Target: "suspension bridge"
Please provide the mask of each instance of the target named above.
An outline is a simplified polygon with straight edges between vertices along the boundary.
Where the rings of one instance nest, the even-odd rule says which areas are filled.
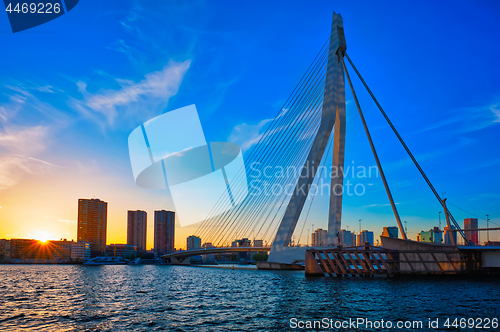
[[[307,249],[309,257],[316,255],[313,264],[320,264],[322,257],[327,261],[326,256],[318,256],[318,250],[338,250],[340,244],[338,235],[342,225],[343,171],[337,172],[335,176],[325,173],[325,163],[331,159],[332,169],[343,170],[344,166],[346,119],[345,80],[348,82],[390,205],[401,236],[399,241],[414,242],[408,239],[384,171],[362,110],[346,64],[346,60],[373,100],[382,115],[445,212],[448,229],[458,233],[466,245],[470,242],[447,207],[446,199],[442,199],[380,104],[348,54],[342,15],[334,13],[330,36],[321,48],[307,70],[247,157],[245,164],[231,183],[231,195],[222,195],[195,233],[203,242],[212,244],[217,252],[228,252],[242,250],[230,245],[234,240],[244,238],[262,239],[263,246],[256,249],[270,251],[267,268],[279,266],[286,268],[305,259]],[[329,181],[329,207],[327,240],[324,248],[312,248],[299,243],[315,196],[313,191],[325,174]],[[364,268],[373,270],[374,256],[370,256],[372,248],[365,248],[363,262],[350,265],[352,269]],[[197,251],[168,254],[168,259],[184,259],[190,255],[201,254]],[[315,267],[312,272],[324,273],[341,265],[327,262],[321,272]],[[303,218],[303,222],[297,244],[293,239],[298,223]],[[451,235],[452,247],[457,244]],[[309,207],[304,209],[309,195]],[[394,267],[396,259],[389,260]],[[232,207],[234,201],[242,202]],[[341,254],[339,260],[348,257]],[[435,260],[441,268],[439,260]],[[409,259],[407,265],[412,266]],[[386,263],[386,271],[390,269]]]

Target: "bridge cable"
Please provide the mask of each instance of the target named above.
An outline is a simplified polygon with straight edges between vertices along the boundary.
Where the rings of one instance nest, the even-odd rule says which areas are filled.
[[[290,99],[293,99],[294,94],[298,91],[303,84],[308,73],[315,63],[317,58],[319,57],[322,52],[323,48],[328,44],[328,40],[327,40],[313,62],[311,64],[299,82],[295,87],[291,94],[285,102],[283,106],[280,110],[276,116],[274,121],[270,124],[269,128],[271,128],[273,124],[277,126],[280,123],[275,119],[282,118],[286,109],[289,104]],[[204,220],[199,226],[196,232],[199,234],[202,229],[209,223],[210,218],[208,216]],[[248,158],[250,159],[260,150],[254,148],[251,152]],[[265,136],[261,136],[257,145],[266,138]],[[241,167],[239,173],[240,175],[242,168],[244,172],[246,167]],[[220,195],[218,203],[223,196],[224,195]],[[211,209],[213,210],[217,205],[217,204]],[[213,212],[209,211],[209,216]]]
[[[305,135],[308,136],[310,135],[310,130],[308,131],[307,127],[304,127],[302,131],[298,132],[295,136],[300,136],[304,137]],[[283,184],[283,180],[279,181],[279,178],[276,178],[270,185],[271,188],[274,188],[274,185],[277,184],[282,186]],[[323,88],[322,85],[318,90],[318,94],[316,105],[320,100],[320,93]],[[271,204],[267,204],[268,206],[264,211],[260,213],[261,219],[263,214]],[[313,130],[317,130],[317,124],[313,126],[308,126],[315,129]],[[259,220],[255,218],[260,215],[258,213],[257,216],[254,216],[254,223]],[[319,108],[315,107],[317,108],[312,112],[310,112],[311,115]],[[313,117],[315,116],[311,116],[310,118],[311,119],[317,118],[319,116]],[[279,200],[279,195],[275,195],[276,197],[275,202],[278,198]],[[289,156],[291,151],[287,151]],[[248,226],[244,231],[248,231]],[[300,145],[298,150],[301,150]],[[315,109],[314,105],[312,108]],[[284,162],[287,163],[286,159]],[[261,208],[260,210],[262,210],[262,206]],[[259,211],[255,212],[259,213]],[[243,227],[246,225],[242,225]],[[299,161],[301,160],[300,158]],[[266,203],[265,201],[264,204]]]
[[[319,176],[317,179],[317,183],[316,188],[318,191],[318,185],[322,176],[323,171],[326,167],[326,163],[329,157],[330,153],[333,149],[333,134],[331,134],[331,140],[327,145],[327,153],[323,160],[324,168],[321,168]],[[316,194],[312,195],[311,202],[308,209],[304,222],[301,232],[298,239],[297,246],[300,244],[300,241],[306,224],[308,219],[309,214],[315,198],[317,194],[316,190]]]
[[[265,134],[261,136],[260,141],[261,142],[267,139],[269,135],[268,134],[270,130],[275,130],[272,128],[275,128],[280,122],[284,122],[285,121],[280,121],[282,120],[286,120],[286,118],[293,118],[293,112],[292,112],[287,111],[284,117],[283,114],[282,116],[283,111],[282,109],[279,115],[278,113],[278,115],[273,123],[277,125],[275,126],[270,126]],[[282,135],[273,135],[275,136],[271,141],[272,146],[277,145],[272,143],[278,142]],[[303,95],[300,91],[296,96],[294,100],[292,102],[292,108],[294,107],[293,106],[297,101],[300,95]],[[307,83],[302,86],[302,90],[307,89],[308,84]],[[262,159],[262,154],[261,152],[261,156],[257,157],[257,161]],[[265,154],[266,148],[265,146],[264,149],[261,149]],[[254,149],[253,153],[255,151],[259,152],[259,149]],[[280,118],[281,118],[279,123],[278,121],[275,121]],[[295,111],[295,109],[292,109],[292,111]],[[260,147],[262,146],[256,146],[258,147],[256,148]],[[310,81],[310,78],[307,80]]]
[[[361,75],[355,66],[350,58],[346,52],[345,56],[370,95],[379,109],[393,131],[419,171],[438,200],[443,207],[444,203],[436,190],[423,170],[398,132],[385,112]],[[469,241],[464,233],[448,209],[448,214],[450,218],[453,222],[464,239],[467,244]]]
[[[290,195],[283,195],[283,198],[280,205],[276,211],[276,212],[273,218],[269,224],[266,230],[263,234],[263,238],[267,238],[267,235],[271,227],[276,219],[277,215],[281,209],[287,197],[288,199]],[[308,148],[304,153],[300,160],[301,160],[301,164],[303,164],[303,162],[307,156],[308,153],[313,140],[314,140],[314,136],[312,136],[308,145],[307,146]],[[317,126],[314,130],[314,133],[316,133],[319,127],[319,120]],[[296,177],[293,178],[294,181],[287,181],[291,183],[296,182]],[[271,210],[266,219],[267,221],[272,210]],[[259,232],[260,234],[260,231],[264,225],[264,223],[263,223]],[[282,212],[285,213],[286,209]],[[282,219],[277,219],[280,220]]]
[[[374,157],[378,168],[388,197],[395,217],[399,227],[401,233],[404,240],[408,239],[407,238],[406,234],[394,201],[387,181],[381,164],[379,159],[373,142],[367,125],[363,114],[348,72],[342,55],[339,56],[339,57],[350,87],[351,91],[359,113],[366,134]]]
[[[457,208],[462,211],[474,216],[485,221],[487,221],[488,220],[475,214],[465,210],[449,202],[445,203],[448,205],[451,205]],[[489,219],[489,223],[494,223],[492,224],[499,225],[500,227],[500,224],[493,222],[490,220]]]
[[[266,203],[265,199],[267,198],[263,195],[260,195],[262,196],[255,198],[256,197],[252,197],[254,202],[256,198],[257,199],[258,200],[254,203],[260,204],[261,208],[263,206],[261,205]],[[279,180],[280,179],[276,178],[271,182],[266,182],[266,184],[270,185],[272,188]],[[308,113],[303,113],[303,115],[294,122],[297,122],[302,120],[302,118]],[[258,207],[254,207],[254,213],[260,211],[259,207],[257,206]],[[274,165],[275,164],[283,158],[281,157],[281,159],[276,159],[279,160],[271,164]],[[289,146],[290,138],[287,143],[285,145],[286,147]],[[287,154],[284,155],[286,156],[294,155],[291,153]],[[248,211],[249,206],[246,206],[246,211]],[[281,153],[277,154],[281,156],[283,155],[284,154]],[[291,128],[295,127],[292,124]],[[301,133],[297,130],[296,131],[297,133]],[[292,138],[295,136],[291,136]],[[269,164],[266,166],[270,166]]]
[[[247,202],[246,206],[248,207],[249,203],[248,205],[248,201],[253,202],[255,199],[256,198],[252,197],[248,200],[247,201]],[[243,207],[245,207],[245,205],[241,205],[240,208]],[[234,210],[236,211],[232,211],[234,212],[238,212],[238,209]],[[276,147],[273,147],[275,148],[272,148],[273,151]],[[278,143],[281,145],[284,143]]]
[[[274,202],[266,202],[268,203],[263,205],[266,207],[262,210],[263,206],[262,205],[258,211],[256,211],[257,215],[252,217],[254,222],[249,225],[244,229],[242,231],[243,235],[247,230],[253,226],[258,226],[258,222],[262,220],[261,226],[256,234],[258,235],[274,209],[282,196],[285,198],[288,197],[287,193],[288,192],[284,191],[280,194],[275,194]],[[310,147],[312,143],[313,137],[308,139],[304,139],[304,143],[297,149],[299,153],[297,153],[294,159],[293,166],[303,162],[307,156]],[[296,179],[295,173],[287,177],[283,177],[280,182],[275,182],[271,187],[272,189],[276,183],[281,187],[286,187],[286,183],[294,182],[292,181]],[[311,129],[304,135],[310,135],[309,133],[313,134],[318,131],[319,126],[319,122],[318,120],[316,126],[311,126]],[[263,216],[268,209],[269,211],[264,219]],[[289,179],[293,179],[290,182]]]
[[[288,127],[294,128],[293,127],[294,125],[299,119],[296,118],[296,119],[295,123]],[[271,147],[271,151],[273,151],[278,145],[275,144],[274,147]],[[305,87],[306,91],[310,89],[306,87]],[[267,137],[269,135],[265,134],[263,136]],[[280,145],[282,145],[284,141],[283,139],[281,144],[280,142]],[[264,157],[268,154],[267,152]],[[281,135],[279,136],[284,136],[285,135]],[[227,228],[227,224],[226,222],[226,226]],[[304,107],[299,107],[302,108]],[[290,111],[289,113],[291,113]],[[279,138],[281,137],[277,137]],[[275,141],[277,141],[276,139]],[[260,159],[262,159],[261,157]]]
[[[270,183],[266,182],[266,184],[273,186],[278,183],[278,179],[275,179],[274,181]],[[291,136],[292,138],[296,136],[302,132],[300,132],[297,130],[296,129],[296,134],[293,136]],[[302,120],[303,119],[299,119],[295,121],[298,122]],[[281,158],[282,159],[277,159],[278,161],[283,159]],[[286,146],[289,146],[289,144],[286,144]],[[287,152],[289,152],[288,155],[290,155],[290,151]],[[293,125],[289,127],[292,127],[293,129]],[[279,155],[284,155],[280,153]],[[302,118],[304,117],[303,115]],[[263,196],[259,197],[260,198]],[[285,155],[286,157],[286,154]]]

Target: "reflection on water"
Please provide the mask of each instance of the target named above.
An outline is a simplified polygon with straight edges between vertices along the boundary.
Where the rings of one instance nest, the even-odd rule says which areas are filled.
[[[303,272],[238,270],[204,267],[158,266],[150,265],[126,266],[32,265],[0,265],[0,331],[28,330],[65,331],[154,331],[158,330],[177,331],[276,331],[289,330],[289,320],[293,317],[301,319],[320,319],[324,317],[335,319],[364,317],[374,320],[396,320],[459,317],[500,317],[500,281],[495,279],[476,280],[428,279],[356,278],[335,279],[331,278],[305,278]]]

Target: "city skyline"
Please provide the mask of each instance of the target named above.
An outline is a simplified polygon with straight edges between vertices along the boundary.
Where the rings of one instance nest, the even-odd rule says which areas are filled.
[[[77,215],[73,203],[80,197],[99,197],[110,203],[108,214],[108,243],[126,243],[126,210],[142,209],[151,216],[157,210],[175,210],[167,192],[137,189],[132,178],[125,139],[131,130],[153,116],[194,103],[200,105],[200,119],[206,131],[207,141],[229,141],[237,143],[248,153],[270,118],[274,116],[328,36],[333,5],[324,3],[322,10],[274,4],[269,12],[260,12],[243,4],[238,5],[253,19],[229,17],[221,4],[208,9],[202,5],[192,13],[180,5],[161,10],[168,19],[156,16],[147,4],[126,4],[117,9],[103,2],[95,11],[82,2],[77,8],[102,32],[100,38],[72,40],[71,35],[89,29],[70,13],[37,29],[55,29],[66,42],[62,44],[41,34],[28,33],[5,36],[6,43],[17,51],[4,55],[0,105],[0,238],[76,238]],[[500,224],[498,158],[498,130],[500,121],[499,92],[495,83],[499,73],[496,64],[500,49],[486,32],[494,28],[495,11],[478,4],[454,4],[452,16],[447,5],[427,3],[430,9],[423,12],[416,11],[408,4],[366,4],[355,10],[349,4],[336,4],[336,11],[345,16],[349,52],[437,188],[449,198],[449,208],[459,222],[466,218],[479,216],[479,227],[486,227],[485,214],[491,215],[491,225]],[[402,151],[396,150],[395,143],[365,94],[360,95],[372,132],[403,220],[407,221],[409,236],[414,239],[420,231],[437,227],[439,207]],[[345,197],[342,226],[357,230],[357,221],[363,218],[363,229],[374,229],[377,237],[383,227],[396,225],[379,179],[363,181],[369,191],[362,197]],[[369,150],[353,112],[352,96],[347,92],[346,165],[373,166]],[[325,198],[315,200],[306,227],[326,228]],[[38,65],[26,69],[19,54],[27,53],[42,40],[49,52],[40,52]],[[182,228],[176,223],[176,247],[182,247],[186,237],[194,233],[197,226]],[[306,20],[291,27],[288,18],[307,10]],[[118,18],[111,23],[93,16],[113,11]],[[58,70],[61,59],[69,59],[76,64],[66,71]],[[475,52],[464,52],[463,39],[474,40]],[[153,248],[153,224],[148,224],[147,249]],[[424,45],[432,48],[432,59],[421,60]],[[82,58],[74,50],[88,48],[93,56]],[[475,63],[475,70],[464,70],[463,63]],[[155,39],[141,39],[141,32],[151,33]],[[472,19],[469,26],[462,23],[463,16]],[[499,240],[498,235],[491,233],[492,240]],[[308,242],[304,234],[300,243]],[[246,40],[236,45],[233,40]]]
[[[206,242],[203,238],[193,235],[186,236],[187,245],[175,247],[171,238],[175,238],[175,211],[158,210],[154,212],[154,220],[153,229],[154,245],[150,249],[145,245],[147,228],[147,212],[140,210],[128,210],[126,226],[127,230],[127,241],[123,243],[110,243],[107,239],[107,231],[106,226],[108,202],[95,198],[90,199],[78,199],[78,207],[79,221],[77,227],[77,237],[76,242],[88,243],[93,251],[104,253],[108,245],[126,246],[136,246],[138,253],[153,252],[157,255],[161,255],[179,250],[189,250],[190,239],[196,238],[200,241],[199,246],[208,245],[212,246],[212,242]],[[368,241],[373,246],[378,239],[377,231],[365,229],[361,230],[361,220],[359,220],[360,230],[357,234],[355,230],[348,231],[348,226],[342,228],[338,235],[339,243],[344,246],[359,246]],[[414,240],[424,242],[449,243],[447,236],[447,226],[434,226],[432,230],[418,232]],[[459,219],[459,225],[473,244],[480,245],[486,243],[485,236],[481,237],[477,229],[478,222],[477,218],[465,218],[463,222]],[[327,246],[327,230],[319,228],[306,235],[311,237],[311,241],[300,245],[315,246]],[[60,240],[47,238],[43,235],[35,238],[11,238],[22,241],[38,241],[42,243],[63,241],[76,241],[73,239],[60,238]],[[399,232],[397,226],[384,226],[379,236],[399,238]],[[98,236],[96,230],[101,224],[104,219],[104,238]],[[231,247],[240,238],[236,238],[222,245],[229,247],[229,242],[232,242]],[[252,243],[256,241],[263,244],[263,239],[253,238]],[[457,242],[457,235],[454,231],[455,244]],[[495,233],[490,240],[495,242]],[[87,231],[88,227],[94,231]],[[467,231],[472,228],[476,231]],[[183,239],[177,239],[182,243]],[[436,233],[436,238],[432,233]]]

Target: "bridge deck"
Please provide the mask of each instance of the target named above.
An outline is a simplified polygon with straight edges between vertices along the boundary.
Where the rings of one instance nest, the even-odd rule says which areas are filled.
[[[271,247],[219,247],[215,248],[198,249],[186,251],[179,251],[174,253],[166,254],[160,257],[163,259],[174,258],[180,259],[195,256],[202,255],[223,253],[238,252],[262,252],[269,251]]]
[[[364,247],[338,248],[313,249],[306,251],[306,275],[327,275],[340,277],[347,276],[363,276],[409,274],[456,274],[465,272],[469,270],[477,271],[479,261],[477,255],[465,255],[456,248],[455,251],[433,250],[392,250],[381,247],[368,246]]]

